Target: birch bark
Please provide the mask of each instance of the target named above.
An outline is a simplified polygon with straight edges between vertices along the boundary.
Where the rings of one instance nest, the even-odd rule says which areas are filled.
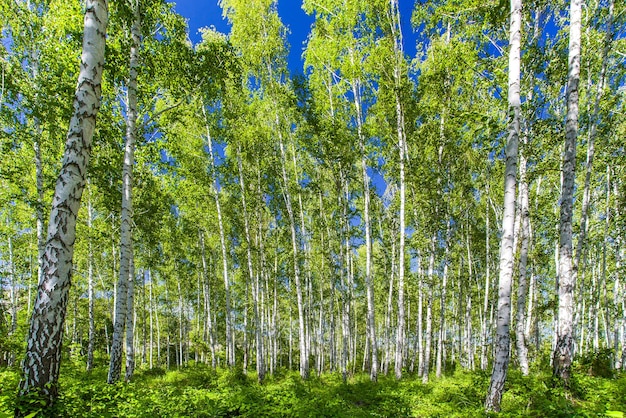
[[[580,74],[580,52],[582,0],[572,0],[570,6],[569,65],[569,71],[566,96],[567,110],[565,129],[565,144],[563,158],[563,179],[561,195],[559,243],[559,275],[558,298],[558,325],[556,335],[556,344],[553,356],[553,374],[568,388],[570,379],[573,347],[573,315],[574,279],[572,251],[572,226],[573,198],[575,182],[576,150],[576,144],[578,132],[578,124],[579,94],[578,89]]]
[[[511,0],[509,71],[508,99],[509,103],[509,132],[506,150],[504,197],[504,209],[502,223],[502,234],[500,248],[500,263],[496,336],[496,351],[493,369],[485,406],[487,411],[499,411],[509,364],[510,339],[509,332],[511,312],[511,293],[514,257],[514,246],[515,203],[518,148],[518,144],[520,128],[520,55],[522,8],[521,0]]]
[[[71,282],[73,247],[76,234],[76,220],[85,183],[93,135],[100,103],[102,70],[103,70],[106,29],[108,21],[108,8],[106,0],[87,0],[84,22],[83,49],[79,76],[74,101],[74,110],[70,121],[62,167],[55,187],[43,261],[43,270],[31,319],[27,342],[26,355],[23,364],[23,375],[20,385],[20,397],[38,390],[48,405],[57,397],[57,386],[61,357],[62,338],[69,290]],[[16,415],[27,415],[29,411],[19,410]]]
[[[529,374],[528,353],[525,330],[526,322],[526,300],[528,292],[527,266],[530,238],[529,196],[526,172],[526,160],[524,152],[520,151],[519,182],[520,206],[519,210],[520,214],[520,251],[518,269],[519,276],[517,294],[516,327],[515,327],[517,355],[521,370],[523,375],[527,376]],[[525,138],[523,143],[527,144],[527,138]]]
[[[120,241],[120,274],[117,287],[114,327],[112,341],[109,371],[107,381],[111,384],[119,380],[121,372],[124,331],[127,321],[126,316],[133,313],[127,305],[128,300],[129,282],[133,277],[131,276],[133,229],[132,191],[137,112],[137,71],[139,64],[139,51],[141,39],[141,25],[138,0],[134,6],[134,18],[131,30],[131,42],[129,62],[129,76],[127,90],[127,98],[126,139],[122,177],[122,191]]]
[[[225,306],[226,310],[225,319],[226,349],[226,362],[229,367],[235,366],[235,350],[233,330],[233,324],[234,320],[230,300],[230,281],[228,271],[228,263],[225,234],[222,217],[221,206],[219,199],[217,175],[215,169],[215,163],[210,130],[207,122],[206,128],[207,144],[209,151],[210,166],[213,178],[213,183],[214,195],[218,220],[218,226],[220,238],[220,242],[222,257],[222,263],[225,294]],[[203,106],[202,110],[206,120],[206,112]]]
[[[303,299],[298,256],[298,250],[295,219],[292,206],[291,196],[288,190],[288,179],[286,169],[286,157],[282,138],[279,142],[282,163],[283,191],[283,195],[287,211],[290,224],[291,238],[292,243],[294,276],[295,280],[298,313],[300,361],[300,374],[303,379],[307,379],[309,375],[309,362],[307,348],[305,331]]]

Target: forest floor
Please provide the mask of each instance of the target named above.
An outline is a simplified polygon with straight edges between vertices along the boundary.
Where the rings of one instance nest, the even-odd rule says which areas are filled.
[[[372,383],[366,374],[353,375],[344,385],[340,374],[328,374],[302,381],[297,372],[282,372],[270,377],[260,386],[256,381],[256,373],[228,370],[215,370],[203,365],[190,365],[180,369],[167,371],[163,369],[138,370],[131,384],[106,385],[106,370],[104,364],[89,374],[84,371],[82,364],[64,361],[60,382],[60,398],[53,411],[41,411],[41,416],[78,417],[359,417],[465,417],[484,416],[483,403],[489,383],[489,374],[485,372],[452,371],[442,378],[423,384],[418,376],[409,374],[398,382],[391,376],[380,376],[378,383]],[[609,378],[590,376],[579,369],[574,374],[570,393],[552,386],[550,373],[536,370],[526,378],[514,369],[509,372],[500,416],[573,417],[626,417],[626,373]],[[0,418],[12,417],[19,374],[17,369],[0,369]]]

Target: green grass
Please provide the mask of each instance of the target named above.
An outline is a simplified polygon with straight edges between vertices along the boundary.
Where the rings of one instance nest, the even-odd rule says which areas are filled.
[[[329,374],[303,381],[296,372],[282,372],[274,377],[269,377],[263,385],[257,384],[255,373],[244,375],[241,370],[214,370],[203,365],[196,365],[177,370],[139,370],[131,384],[106,385],[106,369],[100,368],[87,375],[80,367],[65,363],[60,380],[60,398],[53,411],[43,411],[39,416],[95,417],[383,417],[484,417],[483,403],[489,380],[488,373],[457,371],[453,374],[424,385],[417,376],[409,376],[398,382],[392,377],[381,377],[378,383],[370,382],[367,375],[358,374],[344,384],[339,374]],[[584,373],[574,373],[572,389],[569,393],[553,387],[549,374],[538,372],[528,378],[513,369],[509,374],[502,403],[501,416],[522,417],[622,417],[626,415],[626,375],[609,378],[590,376]],[[0,418],[12,417],[19,374],[17,370],[0,370]]]

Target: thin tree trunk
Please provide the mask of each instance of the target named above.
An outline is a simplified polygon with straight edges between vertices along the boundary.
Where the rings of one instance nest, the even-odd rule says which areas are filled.
[[[485,206],[485,224],[486,236],[485,240],[486,244],[485,269],[484,297],[482,311],[481,336],[481,352],[480,356],[481,360],[481,370],[485,371],[487,369],[488,361],[487,339],[488,327],[489,295],[489,291],[491,286],[490,279],[490,216],[489,218],[490,209],[488,203]],[[487,180],[487,188],[486,193],[489,194],[489,180]]]
[[[179,368],[184,365],[183,352],[183,344],[184,326],[183,307],[184,309],[183,301],[183,297],[182,293],[181,286],[180,276],[177,276],[178,305],[179,327],[178,326],[179,336],[178,341],[179,345],[178,349],[177,364]]]
[[[423,376],[424,368],[424,356],[423,313],[424,291],[424,277],[423,270],[421,266],[421,258],[418,252],[418,259],[420,263],[418,274],[418,305],[417,324],[416,328],[417,332],[417,345],[418,367],[418,376],[421,377]]]
[[[347,372],[350,334],[349,325],[349,284],[351,255],[350,236],[350,228],[348,215],[349,193],[349,188],[348,181],[342,175],[342,184],[344,187],[344,199],[342,199],[343,216],[342,220],[343,226],[343,235],[342,240],[345,245],[345,251],[341,259],[341,294],[342,298],[341,309],[342,339],[341,371],[344,384],[347,382]]]
[[[522,373],[525,377],[529,374],[528,353],[525,330],[526,320],[525,316],[526,312],[526,299],[528,291],[527,278],[527,263],[529,250],[530,234],[530,220],[529,207],[528,186],[526,178],[526,158],[524,152],[520,151],[519,176],[520,174],[519,186],[520,202],[519,213],[521,226],[520,235],[520,244],[521,244],[518,268],[518,272],[519,276],[517,294],[516,327],[515,331],[516,335],[516,344],[518,359]],[[527,138],[524,138],[524,144],[528,143]]]
[[[394,93],[396,105],[396,122],[399,158],[399,184],[400,198],[399,221],[399,237],[398,302],[398,317],[396,339],[395,372],[396,379],[401,379],[405,346],[405,333],[404,288],[405,258],[405,171],[406,139],[404,113],[404,108],[400,95],[402,80],[402,64],[404,60],[404,55],[402,45],[402,33],[398,0],[390,0],[391,33],[393,38],[394,58]]]
[[[553,360],[553,373],[567,388],[570,382],[573,345],[573,317],[574,279],[572,253],[572,230],[573,200],[575,181],[576,151],[576,144],[578,132],[578,104],[579,96],[578,89],[580,73],[580,51],[582,0],[572,0],[570,8],[569,71],[567,89],[567,111],[565,131],[565,145],[563,157],[563,180],[560,210],[559,268],[558,307],[558,323],[555,348]]]
[[[154,365],[153,360],[154,334],[154,317],[153,306],[154,308],[153,301],[153,282],[150,270],[148,270],[149,290],[149,308],[148,306],[149,312],[149,368],[153,369]]]
[[[472,324],[472,292],[468,290],[465,296],[465,338],[464,340],[465,354],[467,358],[467,368],[474,371],[474,350]],[[472,283],[474,275],[472,261],[472,249],[470,241],[469,228],[468,224],[467,233],[467,241],[466,245],[467,249],[467,257],[468,283]],[[448,242],[446,242],[446,250],[448,247]],[[458,277],[461,277],[460,273]]]
[[[508,93],[509,109],[509,132],[506,150],[504,197],[504,208],[500,249],[500,267],[499,280],[496,348],[495,359],[489,388],[485,405],[487,411],[499,412],[502,397],[507,374],[510,354],[510,339],[509,332],[511,312],[511,292],[514,258],[514,247],[515,201],[519,132],[520,134],[520,56],[522,5],[521,0],[511,0],[509,74],[509,89]]]
[[[258,275],[255,277],[252,264],[252,245],[250,235],[250,230],[248,218],[248,213],[245,196],[245,186],[242,163],[241,156],[241,149],[238,147],[237,157],[241,194],[241,198],[243,210],[244,228],[247,246],[247,264],[250,284],[253,286],[252,292],[253,302],[253,315],[255,335],[256,357],[256,364],[257,376],[259,383],[263,383],[265,372],[263,358],[263,342],[261,338],[261,330],[259,324],[260,320],[259,313],[259,286]]]
[[[212,319],[212,314],[211,295],[209,283],[208,271],[204,237],[204,231],[200,230],[199,234],[201,250],[202,274],[203,289],[205,313],[205,334],[209,341],[209,347],[211,355],[211,362],[212,368],[216,369],[215,340]]]
[[[9,329],[9,335],[14,334],[17,328],[17,313],[18,309],[17,302],[18,299],[17,294],[17,281],[13,253],[13,240],[10,235],[8,238],[9,262],[9,266],[10,286],[9,284],[10,300],[11,322]],[[8,364],[11,368],[15,360],[15,354],[9,351]]]
[[[91,189],[89,181],[88,184],[88,217],[87,221],[88,227],[88,294],[88,313],[89,321],[88,340],[86,371],[89,372],[93,369],[93,363],[94,359],[93,355],[94,351],[95,329],[94,298],[93,257],[93,244],[92,239],[93,231],[92,227],[93,211],[91,196]]]
[[[141,300],[142,328],[142,349],[141,364],[144,365],[147,363],[147,334],[146,307],[146,281],[148,277],[148,271],[149,270],[145,269],[141,278],[142,287]]]
[[[126,316],[133,313],[127,305],[128,295],[128,283],[132,278],[131,274],[133,236],[133,220],[132,191],[137,111],[137,71],[139,64],[139,51],[141,39],[141,27],[138,0],[134,6],[134,18],[131,30],[132,43],[130,47],[129,70],[129,77],[127,91],[127,99],[128,103],[126,123],[126,140],[122,173],[122,198],[120,240],[120,275],[118,279],[116,298],[116,308],[109,371],[107,381],[111,384],[117,382],[120,378],[121,373],[124,330],[127,321]]]
[[[424,352],[422,368],[422,383],[427,383],[429,380],[429,376],[431,357],[432,335],[432,311],[433,295],[434,279],[436,240],[436,235],[433,235],[430,244],[430,249],[428,273],[427,294],[426,319],[426,325],[425,340],[423,350]]]
[[[391,336],[391,322],[392,310],[393,290],[394,284],[395,262],[395,241],[392,237],[391,250],[391,268],[387,301],[387,307],[385,317],[385,354],[383,372],[386,376],[388,372],[390,359],[392,337]]]
[[[58,394],[57,384],[60,366],[62,341],[72,266],[73,247],[76,231],[76,220],[85,183],[93,134],[100,102],[102,69],[104,64],[104,50],[108,13],[106,0],[87,0],[80,71],[74,101],[74,110],[69,126],[63,162],[54,193],[43,262],[42,276],[39,285],[30,325],[19,396],[24,397],[32,391],[40,391],[46,404],[52,403]],[[26,408],[16,411],[16,415],[28,415],[27,405],[21,404]]]
[[[443,353],[446,333],[445,332],[445,309],[447,301],[447,283],[448,275],[449,253],[451,234],[451,220],[449,219],[447,223],[445,256],[444,259],[444,269],[441,288],[440,303],[440,308],[439,329],[437,342],[436,363],[436,377],[439,378],[442,376],[442,369]]]
[[[38,250],[37,264],[38,266],[38,284],[42,280],[44,252],[46,243],[44,233],[44,201],[43,168],[43,164],[41,152],[41,146],[40,142],[37,138],[34,142],[36,177],[37,200],[36,215],[37,244]]]
[[[135,366],[134,332],[135,325],[134,310],[134,275],[135,277],[133,251],[131,246],[131,254],[130,258],[127,291],[127,311],[125,328],[126,326],[126,367],[125,380],[126,382],[130,381],[133,375]]]
[[[302,289],[298,257],[298,250],[295,220],[291,202],[291,196],[288,189],[289,184],[286,169],[286,157],[282,140],[278,140],[281,154],[283,186],[283,195],[287,211],[290,224],[294,275],[296,287],[297,306],[298,311],[300,362],[300,374],[303,379],[308,379],[309,375],[309,362],[306,343],[304,311]]]
[[[207,119],[206,126],[207,143],[210,156],[210,167],[213,178],[213,185],[216,208],[218,218],[218,222],[222,259],[223,275],[225,291],[225,305],[226,311],[225,315],[226,353],[226,362],[229,367],[235,366],[235,348],[233,330],[233,324],[234,320],[231,308],[230,293],[230,281],[228,271],[228,264],[226,242],[225,234],[222,217],[221,206],[219,199],[217,173],[216,173],[211,136]],[[203,105],[202,111],[206,121],[207,115]]]

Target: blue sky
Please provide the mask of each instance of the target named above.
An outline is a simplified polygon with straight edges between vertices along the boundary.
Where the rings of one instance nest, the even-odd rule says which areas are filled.
[[[292,73],[302,73],[302,52],[314,18],[306,14],[301,7],[301,1],[295,0],[278,0],[278,8],[282,21],[289,29],[290,33],[288,39],[290,45],[289,68]],[[175,10],[188,20],[191,42],[198,42],[200,38],[198,29],[202,27],[213,26],[218,30],[225,33],[229,33],[229,27],[226,21],[222,16],[222,11],[218,4],[218,0],[175,0]],[[405,43],[405,51],[412,58],[415,54],[415,40],[410,22],[414,2],[409,0],[399,0]]]

